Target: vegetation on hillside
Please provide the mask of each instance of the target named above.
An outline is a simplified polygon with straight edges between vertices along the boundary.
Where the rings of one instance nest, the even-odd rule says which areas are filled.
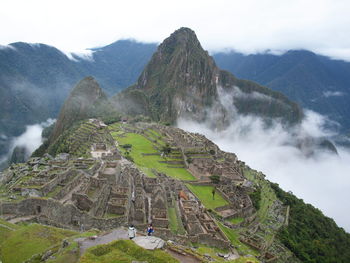
[[[279,234],[280,239],[286,247],[288,247],[301,261],[309,263],[332,263],[336,262],[343,263],[348,263],[350,258],[350,234],[345,232],[344,229],[338,227],[334,221],[334,220],[323,215],[321,211],[309,204],[305,204],[303,200],[299,199],[293,195],[282,190],[277,184],[271,183],[272,187],[276,193],[277,197],[286,205],[290,205],[290,213],[288,226],[282,229]]]

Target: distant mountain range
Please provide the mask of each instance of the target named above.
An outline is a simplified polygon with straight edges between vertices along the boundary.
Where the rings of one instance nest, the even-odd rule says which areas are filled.
[[[42,44],[15,43],[0,47],[0,156],[8,151],[11,138],[24,132],[25,126],[44,121],[48,118],[56,118],[65,99],[75,84],[87,75],[92,75],[101,85],[106,93],[111,95],[133,84],[156,48],[156,44],[144,44],[126,40],[121,40],[105,47],[93,49],[91,60],[73,53],[70,57],[54,47]]]
[[[91,49],[92,55],[88,58],[73,54],[69,57],[64,53],[53,47],[42,44],[32,44],[17,42],[0,48],[0,155],[7,152],[10,138],[19,135],[24,131],[25,125],[41,122],[50,117],[55,118],[58,114],[59,109],[69,92],[76,83],[84,77],[89,75],[93,76],[107,94],[112,95],[135,83],[143,69],[157,48],[157,44],[148,44],[140,43],[130,40],[121,40],[104,47]],[[342,61],[332,60],[326,57],[317,55],[308,51],[290,51],[281,56],[268,54],[246,55],[234,52],[213,54],[214,59],[219,67],[229,71],[238,77],[255,81],[260,84],[283,93],[304,107],[308,108],[329,116],[333,120],[338,121],[343,127],[342,131],[350,130],[350,105],[347,101],[350,87],[350,63]]]
[[[262,85],[281,92],[304,107],[315,111],[327,116],[332,120],[339,122],[343,126],[341,130],[346,131],[350,129],[350,105],[349,101],[350,97],[350,63],[338,60],[333,60],[305,50],[293,50],[279,56],[268,54],[244,55],[236,52],[226,53],[218,53],[213,56],[220,67],[233,73],[238,77],[255,81]]]

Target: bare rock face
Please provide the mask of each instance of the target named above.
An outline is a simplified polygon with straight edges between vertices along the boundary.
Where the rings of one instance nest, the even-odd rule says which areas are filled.
[[[164,247],[165,243],[165,241],[160,238],[152,236],[138,236],[140,237],[135,237],[133,240],[136,244],[146,249],[152,250],[156,249],[160,249]]]

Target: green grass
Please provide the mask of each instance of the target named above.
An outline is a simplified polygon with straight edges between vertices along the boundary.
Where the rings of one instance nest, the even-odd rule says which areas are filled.
[[[59,251],[58,255],[57,253],[54,259],[50,259],[45,262],[50,263],[76,263],[79,259],[79,254],[78,243],[76,242],[71,242],[67,247]]]
[[[242,255],[252,255],[257,256],[259,255],[258,251],[255,250],[242,243],[239,239],[239,235],[238,231],[224,226],[224,225],[219,222],[216,223],[225,234],[226,236],[232,244],[233,245],[237,248],[238,252]]]
[[[164,161],[165,159],[159,156],[143,156],[142,153],[154,153],[157,151],[153,146],[152,142],[147,139],[143,136],[139,134],[131,133],[127,133],[125,137],[113,136],[118,141],[119,145],[129,144],[133,145],[129,155],[133,158],[135,164],[147,175],[151,177],[155,176],[152,172],[152,168],[159,172],[164,173],[169,176],[182,180],[195,180],[195,177],[184,168],[168,168],[166,163],[159,163],[159,161]],[[119,147],[122,151],[124,150]]]
[[[169,207],[168,210],[169,226],[171,231],[176,234],[185,234],[185,232],[181,219],[177,216],[176,209],[175,207]]]
[[[88,249],[84,255],[80,258],[79,263],[107,263],[111,262],[125,263],[129,263],[133,261],[146,261],[150,263],[174,263],[178,262],[178,261],[165,252],[160,250],[150,251],[142,248],[137,245],[132,241],[128,240],[119,240],[110,243],[106,245],[101,245],[93,247]]]
[[[153,129],[148,129],[148,131],[149,131],[158,137],[162,138],[163,136],[157,131]]]
[[[244,219],[239,217],[237,218],[232,218],[228,220],[230,223],[234,224],[238,224],[244,221]]]
[[[218,207],[224,206],[229,204],[217,191],[215,194],[215,198],[213,201],[212,189],[214,188],[211,186],[206,186],[196,185],[186,184],[186,185],[197,197],[203,204],[207,209],[211,209],[213,210]]]
[[[257,184],[261,187],[261,194],[260,205],[259,209],[257,213],[260,220],[261,221],[265,221],[268,217],[269,213],[269,207],[271,207],[273,203],[277,200],[277,197],[274,190],[271,188],[270,183],[263,178],[255,171],[251,169],[245,169],[244,172],[244,176]]]
[[[35,224],[30,224],[28,225],[23,225],[18,230],[12,231],[8,234],[6,239],[2,242],[1,247],[1,260],[4,262],[15,263],[19,263],[29,259],[32,255],[44,252],[51,247],[60,243],[64,239],[68,237],[76,234],[77,233],[72,231],[51,227]]]
[[[18,229],[18,226],[7,222],[7,221],[0,219],[0,256],[1,254],[1,245],[8,237],[11,233],[17,229]],[[0,257],[1,259],[1,255]]]

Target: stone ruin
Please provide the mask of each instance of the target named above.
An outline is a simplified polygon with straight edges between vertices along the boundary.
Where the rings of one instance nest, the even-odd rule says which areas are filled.
[[[106,142],[107,135],[104,140],[90,141],[90,147],[92,158],[82,157],[77,158],[66,154],[59,155],[55,158],[50,157],[30,159],[26,165],[19,165],[16,169],[12,170],[6,185],[8,192],[5,196],[14,196],[1,201],[2,217],[11,220],[30,220],[66,228],[87,230],[92,228],[105,229],[115,228],[122,225],[134,224],[141,229],[146,229],[147,223],[152,223],[159,235],[167,239],[173,239],[182,242],[197,242],[206,244],[210,246],[229,247],[230,243],[225,235],[216,224],[212,216],[196,197],[186,186],[184,182],[156,172],[156,178],[147,177],[133,164],[121,157],[114,143]],[[241,185],[244,180],[239,164],[235,155],[222,152],[218,147],[201,135],[188,133],[181,130],[152,124],[146,128],[151,127],[159,131],[173,150],[172,154],[182,162],[181,166],[186,167],[197,177],[199,183],[210,184],[209,175],[219,175],[222,180],[217,189],[224,198],[229,202],[228,206],[216,208],[216,212],[225,219],[236,217],[250,218],[255,212],[248,194],[251,188]],[[183,233],[173,233],[170,229],[169,209],[175,209],[179,224],[183,230]],[[102,131],[106,132],[104,126],[92,120],[89,125],[94,125],[94,132]],[[147,136],[147,132],[137,127],[127,127],[131,130]],[[169,167],[177,167],[180,165],[168,163]]]

